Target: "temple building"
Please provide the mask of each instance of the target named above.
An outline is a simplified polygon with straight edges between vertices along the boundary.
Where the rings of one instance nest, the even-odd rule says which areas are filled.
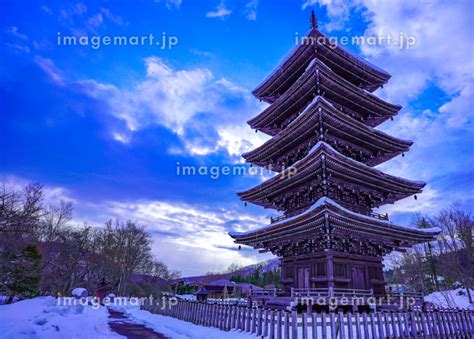
[[[421,193],[425,183],[401,178],[381,172],[373,167],[408,151],[413,142],[382,133],[374,128],[396,115],[402,107],[385,101],[371,93],[388,82],[390,75],[386,72],[329,41],[318,29],[317,20],[313,12],[310,19],[311,27],[304,44],[298,45],[271,74],[252,92],[257,98],[269,103],[268,107],[247,123],[253,128],[273,137],[261,146],[242,155],[247,162],[276,172],[274,177],[249,190],[237,193],[242,200],[282,212],[280,217],[272,218],[269,225],[247,232],[230,232],[237,244],[250,246],[263,252],[269,252],[281,258],[282,290],[287,296],[294,291],[315,289],[369,291],[374,295],[384,295],[383,257],[393,251],[401,251],[416,244],[433,240],[440,230],[434,229],[417,229],[395,225],[388,220],[388,215],[373,213],[375,208]]]

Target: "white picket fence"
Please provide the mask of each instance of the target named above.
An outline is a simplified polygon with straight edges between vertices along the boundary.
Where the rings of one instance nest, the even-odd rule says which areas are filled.
[[[416,312],[398,311],[367,313],[307,313],[299,314],[295,311],[272,310],[242,306],[210,304],[203,302],[176,301],[168,302],[162,300],[154,305],[143,305],[142,308],[154,313],[179,319],[200,325],[214,327],[227,331],[234,330],[252,333],[259,337],[285,339],[298,339],[339,338],[343,339],[364,338],[474,338],[474,311],[448,310],[428,312]]]

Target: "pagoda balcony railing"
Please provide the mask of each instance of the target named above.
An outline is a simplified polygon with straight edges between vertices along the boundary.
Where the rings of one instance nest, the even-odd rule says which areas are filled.
[[[276,288],[265,288],[267,289],[256,290],[252,291],[251,294],[252,297],[257,297],[255,298],[264,297],[275,297],[277,296],[277,292]]]
[[[327,288],[291,288],[291,298],[312,297],[370,297],[374,295],[373,289],[356,289],[334,288],[331,287]]]
[[[288,216],[282,215],[280,216],[272,217],[270,218],[270,222],[271,224],[279,222],[289,217],[286,217]]]
[[[382,220],[386,220],[387,221],[389,220],[388,213],[385,213],[383,214],[371,212],[369,215],[372,217]]]
[[[370,212],[372,213],[367,213],[367,215],[378,219],[388,221],[389,219],[388,213],[383,213],[385,214]],[[270,218],[270,222],[271,224],[279,222],[288,218],[290,216],[282,215],[280,216],[272,217]]]

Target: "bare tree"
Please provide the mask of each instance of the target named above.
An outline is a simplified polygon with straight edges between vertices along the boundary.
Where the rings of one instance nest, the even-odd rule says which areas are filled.
[[[474,283],[474,263],[473,236],[474,220],[471,214],[462,211],[459,205],[454,205],[449,208],[439,213],[437,217],[433,219],[433,224],[443,230],[443,233],[439,245],[440,256],[442,262],[441,269],[444,274],[452,277],[460,282],[466,290],[470,302],[473,303],[472,299],[471,290]]]

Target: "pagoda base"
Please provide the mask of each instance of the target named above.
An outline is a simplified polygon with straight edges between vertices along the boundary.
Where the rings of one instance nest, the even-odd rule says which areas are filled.
[[[372,256],[360,255],[330,250],[323,251],[307,254],[281,258],[281,273],[282,277],[281,281],[283,290],[285,295],[291,295],[292,289],[342,289],[363,290],[370,290],[376,296],[380,296],[385,295],[385,284],[383,274],[382,256]]]

